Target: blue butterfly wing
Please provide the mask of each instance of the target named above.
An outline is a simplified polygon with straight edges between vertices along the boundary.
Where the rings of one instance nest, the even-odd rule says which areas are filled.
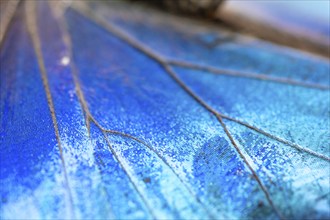
[[[178,218],[190,219],[259,218],[326,218],[329,214],[329,157],[329,62],[323,59],[210,26],[204,27],[200,23],[175,18],[143,8],[136,10],[129,5],[113,2],[109,8],[101,4],[75,4],[65,11],[54,3],[41,2],[31,7],[20,3],[1,49],[1,216],[8,218],[115,218],[123,219]]]

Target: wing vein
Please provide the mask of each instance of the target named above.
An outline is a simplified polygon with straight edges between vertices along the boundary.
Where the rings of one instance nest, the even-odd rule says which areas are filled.
[[[115,135],[119,135],[133,140],[143,145],[156,154],[159,159],[165,164],[178,179],[183,185],[186,189],[196,200],[201,206],[210,216],[210,217],[215,218],[209,212],[201,201],[187,184],[174,170],[162,155],[159,154],[153,147],[142,140],[129,134],[124,133],[119,131],[106,129],[102,127],[99,123],[92,115],[88,107],[87,102],[85,98],[82,90],[80,84],[78,76],[77,71],[73,57],[71,38],[69,35],[65,22],[59,22],[61,27],[63,41],[65,42],[66,46],[69,51],[69,57],[71,61],[71,70],[74,80],[74,82],[79,101],[83,109],[85,115],[86,125],[88,129],[88,132],[90,132],[89,126],[91,121],[100,129],[103,134],[110,133]],[[111,146],[110,142],[107,138],[107,142],[110,150],[114,155],[126,174],[127,175],[130,175],[124,166],[117,155],[115,151]],[[152,209],[150,208],[141,192],[138,192],[141,197],[148,208],[151,214],[154,216]],[[138,189],[136,185],[133,181],[131,177],[129,176],[129,178],[133,185],[136,190]],[[57,13],[61,13],[63,16],[63,12],[58,11]],[[52,7],[53,11],[56,7]],[[56,17],[64,17],[59,15]]]
[[[29,2],[25,2],[25,9],[26,22],[28,29],[29,34],[31,38],[33,47],[36,54],[37,59],[43,84],[44,89],[46,94],[47,101],[53,123],[56,138],[58,145],[60,156],[61,162],[63,167],[65,183],[65,187],[68,193],[70,205],[71,213],[72,217],[74,217],[73,201],[72,194],[69,182],[68,177],[65,160],[64,158],[62,145],[59,132],[54,105],[50,89],[47,75],[47,71],[45,65],[41,47],[41,43],[40,39],[38,35],[38,28],[36,18],[36,3],[33,1]]]
[[[147,56],[159,63],[174,81],[194,99],[208,111],[216,117],[220,123],[227,135],[235,149],[247,166],[255,178],[258,184],[265,195],[267,200],[278,216],[283,220],[281,213],[277,209],[272,200],[269,193],[252,167],[245,156],[237,145],[236,143],[223,122],[220,114],[219,114],[202,100],[201,98],[194,94],[192,90],[183,83],[172,70],[166,60],[163,59],[152,51],[152,50],[146,47],[133,38],[127,34],[108,23],[103,20],[103,19],[93,15],[93,14],[88,12],[88,10],[84,9],[80,6],[81,7],[74,7],[74,9],[84,16],[90,19],[103,28],[112,34],[123,40],[133,47],[145,54]]]
[[[259,128],[242,121],[228,116],[220,113],[221,117],[234,122],[242,125],[261,134],[277,141],[285,144],[295,148],[300,151],[302,151],[325,160],[330,161],[330,157],[327,156],[316,152],[305,147],[299,145],[277,136],[269,133]]]
[[[106,133],[102,127],[97,122],[92,116],[89,110],[88,106],[81,88],[77,72],[77,69],[73,60],[73,56],[71,38],[69,33],[65,22],[63,18],[65,11],[59,6],[54,5],[55,7],[51,7],[51,11],[55,16],[56,14],[59,21],[58,23],[61,31],[61,36],[67,48],[70,61],[71,74],[73,77],[73,79],[79,102],[83,110],[85,117],[86,126],[88,130],[88,135],[91,139],[90,132],[90,121],[94,122],[96,126],[100,129],[106,141],[108,148],[115,158],[128,178],[134,189],[139,195],[149,212],[156,220],[155,215],[153,211],[145,198],[142,193],[139,189],[126,168],[113,148],[108,138]],[[54,11],[55,8],[59,10]]]
[[[167,63],[174,66],[178,66],[191,69],[204,71],[206,72],[215,74],[220,75],[225,75],[235,77],[249,78],[252,79],[267,81],[278,83],[304,87],[317,89],[324,90],[329,90],[330,88],[329,86],[313,83],[300,81],[284,77],[277,77],[259,73],[253,73],[240,71],[236,71],[227,69],[221,69],[203,65],[197,64],[192,63],[183,61],[169,60]]]
[[[79,5],[73,5],[72,8],[79,13],[95,22],[97,24],[102,27],[109,32],[113,34],[126,42],[136,49],[142,52],[147,56],[159,63],[163,68],[168,70],[170,68],[171,64],[175,63],[179,65],[189,65],[191,64],[179,61],[167,60],[163,58],[141,43],[124,32],[113,26],[108,23],[103,19],[93,15],[93,14],[88,12],[84,5]],[[202,99],[196,96],[200,104],[208,110],[220,115],[222,117],[240,124],[244,125],[249,128],[268,137],[280,142],[286,144],[299,150],[310,154],[317,157],[330,161],[330,158],[324,155],[320,154],[305,147],[300,146],[282,138],[268,133],[258,128],[233,118],[224,114],[218,112],[210,106],[205,103]],[[324,85],[312,84],[320,89],[328,89],[322,86]],[[200,67],[198,64],[196,68]]]
[[[1,15],[0,28],[0,47],[1,47],[6,34],[8,31],[10,24],[13,19],[19,3],[20,3],[20,0],[10,0],[12,1],[7,1],[6,5],[3,7],[5,7],[4,11],[2,11],[3,14]]]

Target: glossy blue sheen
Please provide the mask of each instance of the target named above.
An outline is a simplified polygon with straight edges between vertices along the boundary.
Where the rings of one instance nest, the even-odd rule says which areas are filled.
[[[227,119],[222,119],[237,145],[269,194],[273,206],[217,119],[179,85],[158,62],[73,9],[67,9],[64,17],[71,41],[72,58],[68,46],[62,38],[63,31],[47,2],[38,2],[37,12],[40,43],[59,133],[59,144],[56,139],[54,127],[35,52],[26,26],[22,3],[17,12],[1,50],[1,209],[1,219],[52,219],[56,218],[103,219],[109,218],[126,219],[226,219],[249,218],[276,219],[282,216],[286,218],[328,218],[330,214],[330,176],[329,161],[307,153]],[[199,70],[172,66],[178,77],[193,93],[218,112],[330,158],[329,133],[330,114],[329,85],[330,66],[329,61],[283,47],[229,32],[214,26],[203,27],[200,23],[165,14],[141,7],[133,7],[124,3],[110,2],[108,7],[98,3],[90,3],[95,13],[165,59],[184,61],[216,68],[242,71],[321,85],[328,89],[321,89],[244,77],[221,75]],[[115,132],[106,133],[91,121],[89,131],[86,125],[86,107],[100,126]],[[77,82],[87,105],[85,108],[77,91]],[[70,63],[75,63],[77,78],[76,83]],[[60,146],[63,150],[63,162],[60,155]]]
[[[59,216],[63,215],[62,209],[65,202],[61,176],[62,172],[58,148],[56,140],[51,117],[47,103],[45,91],[44,91],[36,59],[23,19],[22,9],[20,9],[17,14],[11,26],[6,40],[1,51],[1,87],[1,159],[1,218],[15,218],[34,216],[34,206],[40,216],[46,216],[50,213],[55,213]],[[34,201],[35,196],[39,198],[38,201]],[[33,204],[32,207],[27,204]],[[25,210],[24,214],[21,210]]]

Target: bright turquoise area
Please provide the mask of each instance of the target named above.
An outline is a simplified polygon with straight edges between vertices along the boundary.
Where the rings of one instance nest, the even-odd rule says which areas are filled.
[[[288,218],[327,218],[330,214],[330,199],[329,92],[330,66],[329,61],[290,49],[229,32],[214,26],[205,26],[196,22],[116,2],[110,3],[110,8],[95,4],[93,10],[109,24],[115,26],[165,60],[182,61],[214,68],[246,72],[288,80],[284,82],[219,74],[183,67],[171,66],[177,77],[200,99],[219,113],[226,116],[223,121],[231,136],[228,135],[216,117],[174,80],[160,63],[133,47],[126,41],[70,8],[66,12],[64,17],[71,42],[72,58],[68,45],[64,42],[59,22],[46,2],[39,2],[37,10],[39,37],[50,93],[53,101],[59,136],[57,141],[53,121],[31,37],[28,33],[23,12],[24,3],[20,5],[1,50],[1,137],[1,216],[5,219],[70,219],[74,218],[85,219],[224,219],[255,218],[269,219]],[[88,114],[94,118],[87,127],[86,118]],[[307,87],[300,83],[304,82],[322,87]],[[297,150],[296,145],[315,153]],[[270,135],[260,133],[248,126],[259,129]],[[71,63],[75,65],[76,73],[72,72]],[[236,143],[239,153],[232,142]],[[63,152],[61,160],[60,146]]]

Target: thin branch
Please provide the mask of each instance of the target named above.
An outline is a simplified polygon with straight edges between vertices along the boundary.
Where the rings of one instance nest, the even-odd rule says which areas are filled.
[[[36,5],[34,1],[29,2],[25,2],[25,10],[26,22],[28,29],[29,34],[31,38],[34,50],[36,54],[37,59],[43,84],[44,89],[46,94],[48,105],[53,123],[56,138],[58,145],[61,161],[63,168],[64,172],[65,184],[66,189],[68,193],[72,215],[74,218],[73,204],[73,200],[71,191],[68,179],[67,171],[61,142],[55,110],[52,97],[50,90],[47,74],[47,71],[45,67],[44,60],[41,47],[41,42],[38,33],[39,32],[37,24],[36,15]]]
[[[204,71],[206,72],[215,74],[231,76],[236,77],[240,77],[252,79],[267,81],[278,83],[291,85],[304,87],[323,90],[329,90],[330,88],[329,86],[313,83],[305,82],[283,77],[279,77],[268,75],[256,73],[244,72],[240,70],[241,71],[237,71],[226,69],[220,69],[209,66],[208,66],[182,61],[169,60],[167,62],[169,65],[178,66],[191,69]]]

